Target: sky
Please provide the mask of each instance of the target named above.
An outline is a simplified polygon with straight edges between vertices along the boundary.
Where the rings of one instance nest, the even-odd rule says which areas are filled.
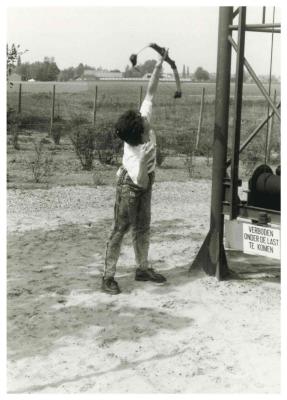
[[[30,50],[22,56],[22,62],[43,61],[45,56],[54,57],[57,64],[60,69],[77,66],[80,62],[96,67],[124,70],[129,63],[129,57],[132,53],[136,53],[150,42],[154,42],[169,49],[170,57],[175,60],[180,73],[184,63],[193,73],[199,65],[210,72],[216,72],[218,13],[219,7],[177,6],[158,7],[128,6],[76,6],[7,7],[7,42],[19,44],[22,50]],[[271,44],[271,34],[248,32],[246,36],[246,57],[255,70],[257,74],[269,74],[269,68]],[[274,34],[273,66],[272,71],[274,75],[280,75],[280,34]],[[262,13],[262,7],[247,7],[247,23],[261,23]],[[142,63],[148,59],[156,57],[155,51],[148,49],[139,54],[138,62]],[[266,22],[272,22],[273,7],[267,7]],[[275,21],[280,23],[280,8],[275,8]],[[165,71],[169,73],[167,65]]]

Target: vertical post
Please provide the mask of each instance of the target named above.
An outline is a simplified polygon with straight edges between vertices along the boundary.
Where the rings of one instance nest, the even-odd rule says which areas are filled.
[[[231,56],[231,46],[229,42],[228,37],[233,18],[233,7],[220,7],[219,12],[218,44],[217,61],[216,87],[215,114],[213,149],[212,189],[211,198],[210,229],[200,250],[192,264],[190,270],[200,267],[209,275],[214,275],[219,279],[224,278],[229,272],[223,242],[224,224],[223,205],[224,187],[223,185],[226,172],[226,165],[229,114],[230,82]]]
[[[95,91],[94,101],[93,112],[93,126],[95,126],[96,122],[97,106],[98,89],[98,87],[96,84]]]
[[[196,137],[195,150],[196,151],[198,150],[198,146],[201,132],[202,122],[203,117],[204,101],[205,93],[205,89],[203,86],[202,90],[201,101],[200,109],[200,113],[199,117],[197,133]]]
[[[21,104],[22,106],[22,85],[20,82],[19,86],[18,99],[18,114],[21,114],[22,109]]]
[[[52,135],[53,123],[54,119],[55,107],[55,84],[53,85],[52,100],[51,112],[50,127],[50,136]]]
[[[265,24],[266,12],[266,6],[263,6],[262,17],[262,24]]]
[[[264,163],[268,164],[270,162],[271,144],[271,140],[273,132],[274,124],[274,112],[270,120],[268,120],[268,128],[267,141],[266,158],[266,162]],[[274,91],[274,104],[276,104],[277,95],[276,88]]]
[[[142,102],[143,87],[141,85],[140,87],[139,102],[139,109],[140,109]]]
[[[241,123],[242,101],[243,86],[244,64],[245,35],[246,7],[240,7],[239,10],[238,35],[238,40],[236,66],[235,92],[234,97],[235,100],[234,105],[234,123],[232,141],[231,166],[231,175],[230,198],[230,220],[237,218],[238,214],[238,179],[239,159],[240,139]]]

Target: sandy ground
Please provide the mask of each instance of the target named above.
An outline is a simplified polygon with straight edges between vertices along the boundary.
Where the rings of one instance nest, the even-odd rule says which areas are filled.
[[[129,235],[125,239],[118,267],[117,279],[122,290],[120,296],[111,296],[100,292],[100,279],[104,260],[105,246],[112,220],[114,193],[114,187],[71,187],[29,191],[8,190],[8,358],[8,393],[82,393],[86,392],[129,393],[278,393],[280,389],[280,270],[277,262],[235,253],[228,253],[229,265],[239,273],[238,278],[220,282],[200,271],[187,272],[208,230],[209,217],[210,183],[206,181],[193,181],[185,183],[156,183],[154,187],[150,258],[154,267],[166,275],[168,282],[164,286],[134,281],[134,258]]]

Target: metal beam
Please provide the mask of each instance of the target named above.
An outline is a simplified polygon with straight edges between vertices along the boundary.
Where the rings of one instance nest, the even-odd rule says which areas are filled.
[[[251,66],[248,61],[244,57],[244,64],[249,73],[257,85],[259,89],[273,110],[280,121],[281,121],[281,119],[280,115],[276,106],[264,87]],[[229,35],[229,40],[235,50],[238,51],[238,47],[234,40],[233,40],[232,36]]]
[[[281,29],[275,28],[277,29],[263,28],[248,28],[250,29],[246,29],[246,31],[253,32],[272,33],[281,33]]]
[[[247,24],[246,26],[246,30],[254,28],[281,28],[281,24],[280,23],[277,23],[273,24]],[[228,27],[232,30],[237,30],[239,29],[239,25],[231,25]]]
[[[238,185],[239,153],[240,144],[241,122],[242,100],[243,86],[244,64],[245,34],[246,11],[246,7],[240,7],[239,14],[238,47],[236,63],[236,72],[234,102],[234,126],[232,140],[232,150],[231,173],[230,201],[231,205],[230,212],[230,220],[237,218]]]
[[[271,112],[254,130],[244,142],[241,146],[239,150],[239,154],[243,151],[252,140],[265,125],[268,121],[274,115],[274,111],[272,110]],[[231,164],[231,158],[227,161],[226,166],[227,169]],[[281,102],[279,102],[276,107],[279,109],[281,105]]]
[[[262,24],[265,24],[266,12],[266,6],[263,6],[262,15]]]
[[[239,204],[238,207],[238,216],[242,218],[251,219],[258,219],[259,213],[265,212],[269,217],[270,215],[271,221],[269,222],[276,224],[280,224],[280,219],[281,215],[280,211],[266,209],[252,206],[248,206],[244,204]],[[230,203],[224,200],[223,205],[223,210],[224,214],[229,215],[230,211]]]
[[[232,18],[233,16],[233,20],[239,13],[239,6],[233,13]]]
[[[195,259],[191,265],[190,270],[201,268],[209,275],[214,275],[220,280],[229,274],[225,251],[223,244],[224,222],[223,208],[224,188],[223,184],[226,168],[227,143],[228,135],[229,110],[231,61],[231,46],[228,39],[229,31],[229,26],[232,21],[233,11],[233,7],[220,7],[219,16],[218,43],[216,85],[215,116],[214,129],[213,152],[212,187],[211,202],[210,225],[210,229]]]

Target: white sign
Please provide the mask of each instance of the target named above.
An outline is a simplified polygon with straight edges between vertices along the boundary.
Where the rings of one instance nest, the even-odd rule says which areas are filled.
[[[266,256],[271,258],[280,259],[280,230],[266,226],[261,226],[245,223],[243,223],[243,249],[244,253],[251,254]]]

